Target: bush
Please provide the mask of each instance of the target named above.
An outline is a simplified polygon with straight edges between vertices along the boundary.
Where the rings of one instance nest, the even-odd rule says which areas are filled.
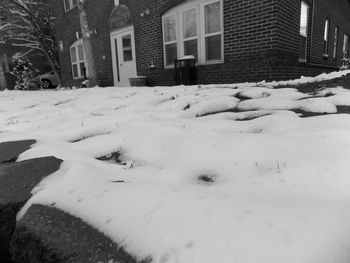
[[[17,54],[13,56],[14,67],[11,73],[16,77],[16,81],[15,88],[17,90],[37,90],[41,88],[41,85],[39,76],[39,72],[29,60],[25,57],[24,57]]]

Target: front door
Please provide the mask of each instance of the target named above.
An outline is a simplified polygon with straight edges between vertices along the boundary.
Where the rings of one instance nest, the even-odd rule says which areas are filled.
[[[135,46],[134,39],[134,30],[132,26],[115,32],[111,33],[111,37],[112,57],[113,67],[114,85],[118,87],[125,87],[130,86],[129,79],[137,75],[136,68]]]

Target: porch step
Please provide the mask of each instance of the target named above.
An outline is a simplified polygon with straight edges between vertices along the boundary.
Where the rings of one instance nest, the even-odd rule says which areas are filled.
[[[62,162],[63,161],[52,157],[45,157],[16,163],[2,164],[0,166],[0,262],[4,263],[11,262],[11,257],[9,253],[9,247],[12,236],[16,226],[16,215],[23,205],[28,201],[31,196],[31,191],[42,179],[58,170]],[[20,152],[20,146],[17,150],[6,156],[7,157]]]

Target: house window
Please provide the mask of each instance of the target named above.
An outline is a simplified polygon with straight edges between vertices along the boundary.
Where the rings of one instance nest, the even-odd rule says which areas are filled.
[[[344,35],[343,51],[343,58],[349,58],[349,35],[344,34],[346,35]]]
[[[164,52],[164,61],[165,67],[169,67],[173,66],[176,59],[185,56],[192,55],[199,64],[219,63],[223,63],[223,37],[222,14],[222,0],[218,1],[199,0],[191,1],[174,8],[163,15],[163,30]]]
[[[328,45],[329,29],[329,21],[328,18],[325,22],[324,34],[323,49],[323,56],[328,57]]]
[[[78,79],[83,78],[88,76],[87,71],[85,59],[85,54],[82,40],[77,40],[70,48],[70,52],[72,69],[72,73],[73,79]]]
[[[172,65],[177,58],[177,37],[176,18],[175,14],[173,14],[166,17],[164,17],[163,22],[164,40],[165,60],[165,65]]]
[[[72,9],[78,5],[78,1],[80,0],[63,0],[65,12],[66,12]]]
[[[308,25],[309,7],[303,0],[301,3],[300,28],[300,32],[299,51],[299,61],[302,62],[306,62],[307,46]]]
[[[198,39],[197,18],[197,12],[196,8],[193,8],[182,12],[183,35],[183,41],[184,55],[193,55],[198,61]]]
[[[333,58],[336,59],[337,55],[337,49],[338,41],[339,27],[335,27],[334,31],[334,35],[333,50]]]

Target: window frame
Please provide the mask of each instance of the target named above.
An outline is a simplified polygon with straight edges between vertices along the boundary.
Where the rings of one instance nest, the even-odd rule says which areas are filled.
[[[213,0],[209,1],[205,1],[205,2],[201,4],[201,13],[203,26],[201,27],[202,33],[202,37],[201,41],[203,45],[202,51],[203,53],[201,54],[204,59],[204,64],[214,64],[221,63],[223,62],[224,50],[224,44],[223,23],[223,1],[219,0]],[[213,4],[219,2],[220,4],[220,32],[211,33],[207,34],[205,32],[205,6]],[[205,41],[207,37],[217,36],[220,35],[221,37],[221,59],[217,60],[207,60],[206,57],[206,41]]]
[[[167,12],[162,15],[163,54],[164,58],[163,60],[164,68],[174,68],[174,64],[167,64],[166,50],[164,46],[168,45],[177,43],[177,58],[183,57],[185,52],[184,42],[197,39],[197,51],[198,57],[196,58],[197,64],[202,65],[218,64],[224,62],[224,33],[223,0],[197,0],[183,3],[171,9]],[[206,5],[217,3],[220,3],[220,32],[211,33],[214,35],[221,35],[221,44],[220,48],[221,54],[221,59],[219,60],[207,61],[205,53],[206,46],[205,41],[205,37],[208,37],[209,34],[205,35],[205,20],[204,9]],[[196,9],[197,36],[195,37],[184,38],[184,33],[183,14],[187,11],[191,10]],[[175,14],[176,26],[176,41],[165,42],[165,37],[164,22],[166,18],[171,16]]]
[[[343,58],[349,58],[349,51],[350,47],[348,46],[350,46],[349,41],[349,36],[350,38],[349,34],[344,34],[343,45]]]
[[[310,11],[310,7],[308,3],[307,2],[302,0],[300,3],[300,16],[299,33],[299,42],[301,38],[301,37],[305,37],[305,53],[302,59],[301,57],[300,59],[299,54],[298,55],[298,61],[302,63],[306,63],[307,61],[307,50],[309,38],[308,34],[310,21],[309,22]],[[307,7],[306,26],[306,33],[305,35],[301,34],[301,24],[302,14],[301,12],[303,4]]]
[[[333,45],[333,55],[332,53],[333,59],[336,59],[338,54],[338,49],[339,33],[339,26],[335,26],[334,30]]]
[[[76,41],[69,47],[70,60],[71,64],[72,79],[74,80],[83,79],[84,77],[84,75],[82,73],[81,64],[84,63],[84,65],[86,72],[86,77],[88,77],[88,70],[86,64],[86,53],[84,48],[83,41],[84,40],[80,39]],[[81,46],[83,53],[83,59],[81,60],[79,56],[79,46]],[[72,50],[74,47],[75,58],[76,56],[76,60],[77,61],[73,62],[72,54]],[[77,67],[77,76],[74,75],[74,65],[78,66]]]
[[[78,1],[80,0],[67,0],[69,3],[69,7],[67,7],[66,2],[66,0],[63,0],[64,10],[66,12],[67,12],[73,9],[78,6]]]
[[[324,29],[323,46],[323,57],[327,58],[329,55],[329,46],[328,48],[329,41],[330,25],[330,20],[327,18],[325,21],[324,25]]]
[[[177,53],[182,55],[185,56],[185,46],[184,44],[186,41],[197,40],[197,52],[198,56],[195,60],[199,61],[200,51],[200,47],[201,43],[200,38],[200,28],[199,24],[200,22],[198,6],[192,5],[190,5],[185,8],[179,11],[179,20],[180,24],[179,26],[180,30],[179,35],[180,33],[180,37],[179,41],[181,41],[181,45],[177,48],[180,48],[180,52]],[[184,26],[183,22],[184,22],[183,18],[184,18],[183,14],[191,10],[195,10],[196,14],[196,33],[197,33],[195,37],[189,37],[185,38],[184,35]]]
[[[162,22],[163,40],[164,66],[167,67],[173,67],[172,63],[168,65],[167,63],[166,50],[166,46],[169,45],[176,44],[177,54],[177,58],[179,55],[179,43],[178,45],[179,37],[179,31],[177,27],[178,19],[178,18],[175,12],[172,12],[162,17]],[[165,19],[172,16],[176,17],[175,18],[175,31],[176,29],[175,36],[175,40],[166,42],[165,39],[165,25],[164,21],[167,20]]]

